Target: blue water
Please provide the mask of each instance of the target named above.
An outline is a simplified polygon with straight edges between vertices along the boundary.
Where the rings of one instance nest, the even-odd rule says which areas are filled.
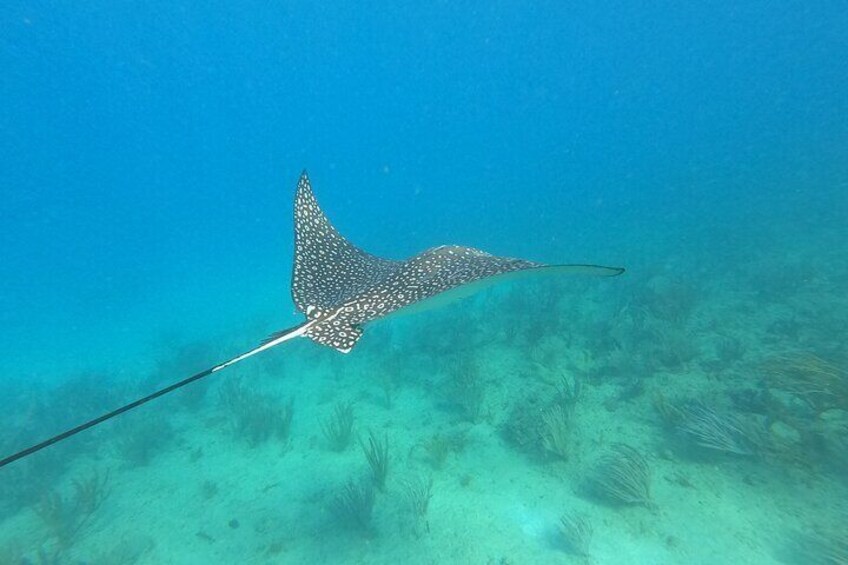
[[[443,242],[470,245],[498,254],[548,261],[627,266],[628,275],[613,282],[531,284],[527,300],[519,284],[432,317],[365,332],[360,358],[337,357],[306,343],[270,358],[302,376],[265,383],[296,403],[294,423],[324,419],[335,402],[378,388],[378,371],[441,373],[458,356],[450,341],[429,344],[421,335],[483,332],[462,353],[491,372],[489,414],[469,432],[481,452],[500,446],[513,472],[550,478],[552,463],[521,459],[502,437],[509,403],[492,401],[543,354],[588,382],[587,426],[623,427],[652,418],[652,394],[695,396],[699,388],[727,400],[737,388],[764,390],[773,359],[821,359],[835,376],[827,406],[791,412],[809,398],[786,399],[786,411],[744,412],[775,435],[774,422],[791,427],[811,447],[728,474],[725,480],[769,497],[762,475],[785,464],[784,488],[812,479],[814,493],[836,492],[839,502],[817,523],[812,505],[787,510],[787,531],[833,537],[828,525],[847,515],[843,426],[848,426],[848,359],[844,351],[848,259],[843,248],[848,236],[848,13],[839,2],[748,2],[734,3],[399,2],[385,4],[290,2],[216,4],[9,2],[0,11],[0,329],[0,381],[5,389],[2,450],[11,452],[161,385],[220,362],[299,319],[288,293],[292,254],[292,197],[300,170],[308,169],[317,197],[334,224],[356,244],[380,256],[402,258]],[[34,562],[39,549],[69,563],[88,562],[113,550],[102,540],[124,536],[122,513],[151,503],[177,515],[180,511],[142,487],[151,475],[190,473],[192,464],[174,446],[162,447],[167,466],[127,471],[104,446],[86,443],[71,451],[41,490],[70,493],[73,478],[92,466],[110,474],[114,490],[89,527],[61,544],[36,516],[39,496],[16,497],[14,480],[0,512],[0,544]],[[548,562],[576,557],[546,537],[504,548],[463,555],[445,530],[472,537],[479,548],[511,536],[510,529],[482,532],[439,499],[439,483],[458,484],[466,470],[433,468],[436,492],[428,521],[449,525],[390,544],[395,507],[378,499],[374,547],[343,536],[336,561],[384,562],[424,555],[421,562]],[[195,550],[158,532],[118,561],[152,563],[226,562],[252,551],[249,562],[298,562],[320,555],[312,545],[317,531],[333,537],[332,519],[311,521],[280,549],[249,520],[251,497],[244,495],[240,533],[249,528],[259,540],[225,540],[201,527],[185,529]],[[598,562],[614,562],[617,551],[636,551],[647,562],[802,562],[821,548],[808,540],[787,549],[765,535],[737,533],[712,557],[667,532],[660,554],[644,539],[593,551]],[[654,354],[631,312],[651,309],[645,297],[695,302],[694,312],[660,321],[698,345],[699,353],[681,365],[650,366]],[[419,436],[391,427],[407,418],[422,435],[441,433],[462,413],[426,398],[432,382],[422,377],[390,415],[359,418],[393,432],[395,445],[416,446]],[[618,385],[610,355],[622,350],[648,391],[630,401],[634,414],[605,410],[604,400]],[[183,445],[208,444],[199,433],[232,439],[208,422],[229,416],[210,393],[197,416],[177,414]],[[68,399],[81,375],[95,375],[93,387],[115,393],[101,404],[75,406]],[[669,441],[657,424],[635,440],[658,465],[669,462]],[[586,438],[557,480],[566,486],[605,444]],[[729,334],[741,344],[742,357],[722,367],[712,353]],[[287,461],[323,450],[295,428]],[[480,499],[504,487],[480,479],[466,504],[495,512]],[[545,300],[559,308],[559,343],[546,339]],[[27,421],[36,395],[55,421]],[[287,511],[268,519],[284,532],[298,516]],[[508,327],[531,336],[511,345],[499,342]],[[624,535],[626,528],[604,534],[597,518],[594,543]],[[232,502],[187,496],[190,501],[231,510]],[[252,451],[233,448],[221,452],[244,462]],[[174,362],[188,344],[200,344],[188,361]],[[834,543],[843,562],[848,552],[843,534]],[[667,288],[684,289],[695,298],[668,297]],[[597,344],[612,333],[618,345],[603,349]],[[346,454],[357,466],[362,456],[353,445]],[[218,539],[213,552],[197,531]],[[397,468],[411,463],[398,446]],[[613,524],[621,512],[601,506]],[[817,470],[786,462],[801,457]],[[181,374],[160,374],[171,361]],[[591,371],[573,359],[594,358]],[[507,366],[500,354],[524,360]],[[257,470],[256,483],[274,483]]]

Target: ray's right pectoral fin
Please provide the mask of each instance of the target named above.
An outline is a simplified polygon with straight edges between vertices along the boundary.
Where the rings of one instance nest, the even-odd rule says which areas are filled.
[[[358,326],[338,324],[340,325],[335,325],[328,321],[327,323],[317,324],[311,327],[306,331],[305,336],[317,343],[335,349],[340,352],[347,353],[354,347],[363,333],[362,328]]]

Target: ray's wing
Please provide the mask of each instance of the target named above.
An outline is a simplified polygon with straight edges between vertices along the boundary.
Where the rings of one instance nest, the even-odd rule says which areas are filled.
[[[551,265],[515,258],[498,257],[474,248],[459,246],[441,246],[426,251],[402,263],[393,273],[344,305],[350,313],[349,319],[356,319],[357,323],[363,323],[381,318],[399,310],[450,292],[455,296],[472,293],[486,286],[500,281],[507,275],[516,275],[543,272],[600,276],[614,276],[622,273],[623,269],[590,265]]]
[[[377,257],[358,248],[345,239],[331,224],[316,201],[306,171],[299,179],[296,195],[294,219],[295,235],[294,261],[291,290],[294,303],[299,310],[309,315],[312,308],[327,309],[345,302],[371,288],[390,276],[397,270],[401,263]]]

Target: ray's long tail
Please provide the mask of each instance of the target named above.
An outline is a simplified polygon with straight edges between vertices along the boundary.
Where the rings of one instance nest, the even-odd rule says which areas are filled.
[[[306,322],[297,326],[278,332],[258,346],[229,360],[179,381],[93,419],[85,422],[0,460],[0,468],[64,440],[122,414],[194,382],[202,379],[214,373],[291,339],[302,336],[311,324],[311,322]]]

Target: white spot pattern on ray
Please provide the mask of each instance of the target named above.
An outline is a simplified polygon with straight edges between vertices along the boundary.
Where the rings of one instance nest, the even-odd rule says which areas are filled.
[[[295,205],[295,249],[292,282],[292,294],[295,305],[312,322],[304,334],[314,341],[347,353],[361,336],[363,324],[383,317],[405,307],[461,286],[494,276],[526,270],[546,268],[544,264],[521,259],[498,257],[473,248],[451,245],[432,248],[404,261],[382,259],[359,249],[342,237],[325,216],[314,197],[308,177],[304,171],[298,184]],[[623,271],[614,268],[576,265],[564,267],[597,275],[615,275]]]

